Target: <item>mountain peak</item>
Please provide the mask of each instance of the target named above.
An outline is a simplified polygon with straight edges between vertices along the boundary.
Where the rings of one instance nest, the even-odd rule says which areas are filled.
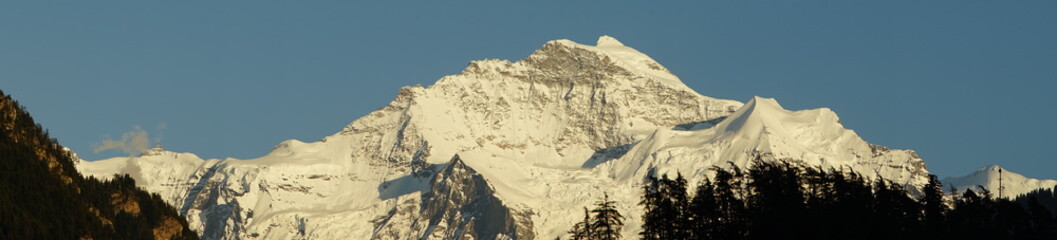
[[[705,174],[708,166],[720,166],[729,162],[742,167],[751,166],[751,159],[758,156],[765,160],[788,160],[825,168],[848,169],[861,173],[867,178],[882,177],[895,182],[917,186],[924,185],[928,173],[922,160],[911,150],[892,150],[867,143],[853,131],[843,127],[836,113],[826,108],[799,110],[786,110],[775,99],[756,96],[750,99],[739,109],[711,127],[684,130],[678,129],[662,129],[636,144],[628,153],[613,164],[613,175],[625,179],[635,179],[655,169],[660,173],[673,174],[677,172],[687,173],[688,169],[698,169],[696,174]]]
[[[447,167],[449,170],[446,171],[452,171],[452,169],[467,169],[469,168],[458,154],[455,154],[451,159]]]
[[[973,176],[979,177],[984,179],[988,179],[997,181],[1001,172],[1007,178],[1011,176],[1018,175],[1019,177],[1019,174],[1010,171],[998,165],[992,164],[980,168],[966,177]]]
[[[541,48],[526,59],[528,64],[539,69],[555,71],[557,75],[566,76],[588,76],[580,79],[591,79],[590,74],[598,76],[611,74],[623,75],[627,78],[642,81],[652,80],[676,88],[700,95],[685,85],[680,79],[659,63],[645,54],[625,45],[611,36],[603,35],[598,38],[596,45],[582,44],[566,39],[549,41]]]
[[[727,120],[720,124],[720,128],[728,131],[755,130],[761,130],[769,125],[773,125],[772,128],[781,124],[774,122],[780,120],[780,116],[786,115],[789,111],[784,109],[775,99],[755,96],[740,109],[733,114],[729,116]]]
[[[1001,171],[999,170],[1006,171],[1001,166],[992,164],[981,168],[976,172],[994,172]]]
[[[840,125],[835,114],[827,109],[787,111],[772,98],[753,97],[748,104],[702,96],[685,86],[678,78],[647,56],[607,36],[600,37],[596,47],[565,40],[551,41],[521,61],[486,60],[473,62],[461,74],[443,77],[430,87],[405,87],[391,103],[353,122],[340,133],[309,144],[290,139],[262,158],[242,160],[173,161],[169,158],[153,157],[132,161],[121,158],[81,164],[82,171],[99,177],[125,171],[151,180],[139,181],[178,205],[198,231],[225,232],[225,236],[288,239],[294,236],[264,234],[305,232],[305,238],[338,238],[351,235],[386,239],[423,238],[422,233],[440,238],[460,238],[451,234],[468,233],[476,239],[499,239],[499,234],[526,240],[531,233],[545,240],[564,233],[578,218],[568,212],[570,206],[588,206],[605,192],[630,192],[652,168],[673,174],[680,170],[693,182],[707,177],[712,166],[727,166],[730,160],[745,168],[753,154],[766,153],[776,157],[800,159],[815,166],[852,166],[861,173],[882,175],[902,184],[925,185],[924,164],[909,151],[893,150],[871,154],[871,146]],[[638,196],[616,193],[612,197],[632,216],[639,216]],[[629,218],[627,233],[638,232],[639,218]],[[708,127],[684,131],[676,128],[687,123]],[[311,217],[308,231],[303,230],[305,216]],[[212,210],[228,206],[244,206],[226,211]],[[334,211],[327,215],[316,214],[322,211]]]
[[[607,35],[603,35],[598,38],[596,45],[598,47],[599,47],[619,46],[623,47],[624,45],[619,41],[617,39]]]
[[[1053,180],[1039,179],[1028,178],[1020,174],[1009,170],[997,165],[988,165],[977,170],[969,175],[958,177],[947,177],[942,180],[946,190],[953,188],[959,192],[965,191],[967,189],[979,190],[978,187],[982,187],[991,192],[994,197],[999,197],[1010,198],[1041,188],[1052,188],[1057,185],[1057,181]],[[1000,186],[1004,188],[1000,197]],[[998,173],[1001,169],[1001,174]]]
[[[754,112],[763,111],[786,111],[777,101],[776,99],[772,98],[767,98],[758,96],[754,96],[746,105],[751,105],[754,111]]]
[[[168,152],[160,145],[156,145],[155,147],[147,150],[141,153],[141,156],[153,156],[160,155],[163,153]]]

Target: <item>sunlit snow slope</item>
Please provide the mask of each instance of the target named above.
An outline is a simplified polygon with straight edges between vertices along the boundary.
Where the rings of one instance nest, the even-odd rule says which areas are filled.
[[[581,217],[581,209],[609,193],[627,218],[624,237],[634,239],[641,226],[640,186],[646,173],[683,173],[692,183],[710,174],[707,169],[731,161],[744,166],[749,157],[757,155],[855,171],[871,177],[879,175],[902,184],[923,185],[927,174],[924,164],[911,150],[892,150],[867,143],[844,127],[830,109],[791,111],[783,109],[774,99],[752,98],[747,104],[701,96],[653,59],[605,35],[593,47],[566,40],[550,41],[525,59],[515,62],[500,60],[473,61],[458,75],[443,77],[431,86],[402,87],[392,103],[355,121],[336,134],[310,144],[291,139],[279,144],[268,155],[252,160],[224,159],[202,160],[192,154],[155,150],[136,158],[116,158],[79,164],[81,172],[102,177],[115,173],[131,173],[146,189],[162,194],[184,214],[205,239],[550,239],[563,234]]]
[[[1057,180],[1044,180],[1029,178],[996,165],[990,165],[982,168],[968,175],[959,177],[948,177],[941,180],[945,187],[944,191],[949,191],[952,187],[959,193],[971,188],[975,191],[979,191],[979,186],[990,191],[993,197],[1014,198],[1019,195],[1025,194],[1034,190],[1042,188],[1051,189],[1057,186]],[[1000,178],[1002,179],[1001,184],[1005,189],[999,192]],[[1001,169],[1002,173],[998,173]]]

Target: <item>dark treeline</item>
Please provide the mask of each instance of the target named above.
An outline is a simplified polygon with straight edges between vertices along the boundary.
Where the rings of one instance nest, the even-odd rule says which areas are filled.
[[[195,233],[187,228],[187,223],[172,206],[168,205],[156,194],[150,194],[136,187],[133,179],[127,175],[115,176],[112,180],[104,181],[83,177],[76,171],[73,157],[38,124],[34,122],[28,113],[12,99],[0,92],[0,239],[198,239]]]
[[[1057,192],[1054,191],[1057,190],[1057,185],[1052,188],[1048,189],[1038,189],[1017,197],[1014,201],[1024,206],[1032,206],[1032,202],[1036,202],[1044,207],[1044,208],[1049,209],[1052,215],[1057,216]]]
[[[1057,239],[1057,223],[1050,209],[1055,203],[1053,191],[1041,190],[1021,197],[1014,201],[990,198],[990,193],[968,190],[951,202],[944,200],[942,186],[935,176],[930,176],[930,182],[921,191],[921,198],[914,198],[900,185],[884,180],[871,181],[854,172],[805,167],[785,161],[762,161],[757,159],[749,169],[729,168],[714,168],[715,178],[704,180],[691,190],[684,178],[678,174],[673,180],[666,175],[660,178],[648,177],[641,204],[645,208],[643,229],[639,236],[647,240],[678,239]]]

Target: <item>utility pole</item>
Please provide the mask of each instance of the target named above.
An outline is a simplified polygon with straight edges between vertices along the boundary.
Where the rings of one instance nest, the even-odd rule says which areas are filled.
[[[1002,168],[1000,168],[998,169],[999,173],[999,198],[1003,198],[1004,187],[1003,182],[1003,173]]]

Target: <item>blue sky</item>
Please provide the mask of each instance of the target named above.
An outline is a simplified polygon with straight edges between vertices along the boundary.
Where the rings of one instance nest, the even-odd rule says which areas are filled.
[[[380,4],[333,2],[222,2],[180,3],[129,1],[112,3],[20,1],[0,3],[0,88],[21,102],[59,141],[89,160],[126,155],[119,151],[92,152],[94,146],[108,137],[117,139],[137,125],[170,150],[195,153],[208,158],[261,156],[286,138],[313,141],[335,133],[351,121],[390,102],[401,85],[430,84],[444,75],[457,74],[471,60],[490,58],[520,60],[550,39],[567,39],[592,44],[599,35],[610,35],[660,61],[692,88],[707,96],[745,101],[755,95],[777,98],[787,109],[834,108],[844,124],[872,143],[917,150],[938,176],[962,175],[988,164],[998,164],[1031,177],[1057,179],[1057,161],[1052,153],[1057,145],[1057,107],[1053,107],[1057,73],[1057,1],[780,1],[776,2],[696,1],[662,4],[651,1],[615,4],[609,1],[528,2],[407,2]]]

